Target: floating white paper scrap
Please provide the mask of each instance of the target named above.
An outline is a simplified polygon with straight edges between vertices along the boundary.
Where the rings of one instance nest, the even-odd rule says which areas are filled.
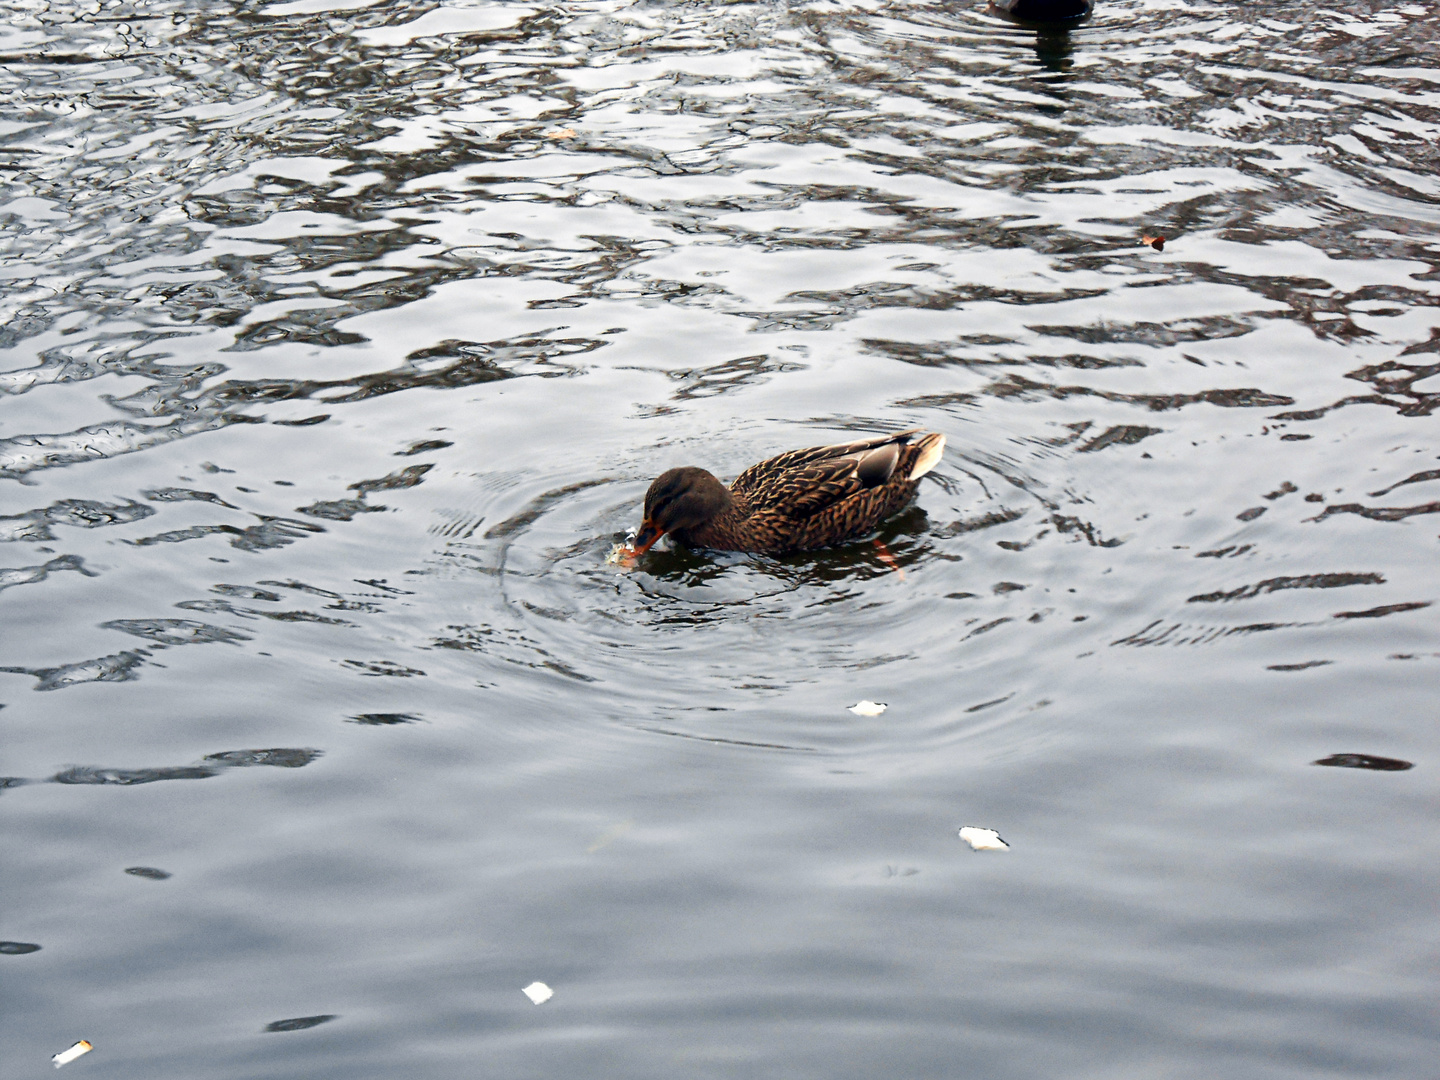
[[[52,1062],[57,1069],[73,1061],[92,1050],[92,1044],[86,1040],[80,1040],[66,1050],[52,1057]]]
[[[847,708],[856,715],[869,717],[881,715],[888,707],[886,703],[879,703],[867,700],[862,700]]]
[[[547,1001],[553,996],[554,992],[549,986],[542,982],[536,981],[521,990],[534,1004],[538,1005]]]
[[[959,837],[967,842],[975,851],[994,850],[1009,850],[1009,845],[1001,839],[997,832],[989,829],[974,827],[961,827],[959,831]]]

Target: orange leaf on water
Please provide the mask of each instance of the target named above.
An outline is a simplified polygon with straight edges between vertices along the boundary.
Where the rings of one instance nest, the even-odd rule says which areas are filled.
[[[1146,235],[1142,235],[1142,243],[1151,247],[1157,251],[1163,251],[1166,238],[1160,235],[1152,236]]]

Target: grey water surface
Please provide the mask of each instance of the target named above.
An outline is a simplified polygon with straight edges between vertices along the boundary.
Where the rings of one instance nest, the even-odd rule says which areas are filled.
[[[1440,5],[1389,0],[1313,4],[1108,0],[1068,36],[1012,25],[972,0],[741,1],[12,0],[0,40],[0,705],[0,1046],[7,1078],[51,1075],[50,1057],[83,1037],[95,1045],[65,1075],[150,1080],[549,1078],[1422,1079],[1438,1075],[1440,594]],[[785,558],[657,548],[629,569],[605,561],[664,468],[697,463],[725,476],[780,450],[913,426],[944,432],[949,449],[913,507],[847,547]],[[972,852],[958,827],[994,828],[1011,850]],[[536,980],[555,991],[537,1007],[520,990]]]

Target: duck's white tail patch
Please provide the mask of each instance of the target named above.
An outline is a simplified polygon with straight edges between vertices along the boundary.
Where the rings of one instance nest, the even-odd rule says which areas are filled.
[[[945,435],[938,433],[932,433],[924,436],[918,443],[920,453],[908,477],[912,480],[917,480],[930,471],[940,462],[946,443]]]

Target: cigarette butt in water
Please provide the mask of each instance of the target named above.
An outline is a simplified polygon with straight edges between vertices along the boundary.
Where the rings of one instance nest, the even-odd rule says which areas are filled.
[[[59,1068],[79,1058],[93,1049],[92,1044],[86,1040],[80,1040],[64,1051],[51,1057],[55,1067]]]
[[[959,831],[959,837],[967,842],[975,851],[996,850],[1009,850],[1009,845],[993,830],[975,827],[961,827]]]
[[[549,986],[542,982],[536,981],[521,990],[534,1004],[538,1005],[547,1001],[553,996],[554,992]]]

